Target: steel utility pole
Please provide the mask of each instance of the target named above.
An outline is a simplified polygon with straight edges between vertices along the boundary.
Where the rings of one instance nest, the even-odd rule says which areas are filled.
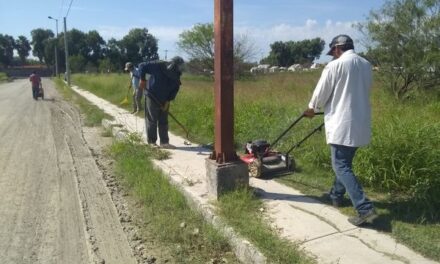
[[[58,60],[58,47],[57,49],[58,43],[58,19],[56,19],[50,16],[48,16],[48,18],[56,21],[56,35],[55,52],[55,73],[57,77],[59,77],[59,73]]]
[[[215,145],[214,151],[211,157],[219,163],[232,162],[238,159],[237,155],[234,149],[234,114],[234,88],[233,33],[233,0],[215,0],[214,30],[215,38],[215,99]]]
[[[217,199],[224,193],[240,188],[249,186],[249,174],[247,164],[241,161],[236,154],[234,147],[234,89],[233,33],[233,0],[215,0],[214,4],[215,10],[214,21],[215,49],[215,81],[214,85],[215,105],[215,141],[214,150],[210,156],[205,161],[207,176],[207,187],[209,196]]]
[[[66,77],[68,86],[70,87],[71,82],[70,81],[70,70],[68,56],[69,58],[68,51],[68,47],[67,34],[66,17],[64,17],[64,37],[65,51],[66,69]]]

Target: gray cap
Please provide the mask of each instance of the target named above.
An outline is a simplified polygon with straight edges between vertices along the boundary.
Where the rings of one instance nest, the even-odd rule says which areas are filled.
[[[125,71],[127,71],[131,69],[132,67],[133,69],[133,64],[131,62],[127,62],[125,65]]]
[[[340,34],[342,35],[338,35],[332,39],[331,43],[329,45],[330,50],[328,51],[327,55],[332,55],[332,51],[334,47],[339,46],[348,45],[352,45],[353,47],[353,41],[348,35]]]

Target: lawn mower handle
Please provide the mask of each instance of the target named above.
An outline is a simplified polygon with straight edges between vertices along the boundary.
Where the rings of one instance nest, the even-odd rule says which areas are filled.
[[[270,143],[271,148],[278,143],[279,140],[283,137],[284,137],[287,132],[294,126],[304,117],[305,117],[304,113],[296,119],[287,129],[283,132],[282,133],[271,145]],[[316,112],[315,115],[322,115],[325,113],[321,112]]]

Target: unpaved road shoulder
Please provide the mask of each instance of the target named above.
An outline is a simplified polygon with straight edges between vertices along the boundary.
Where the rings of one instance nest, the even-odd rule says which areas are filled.
[[[106,187],[103,182],[101,173],[83,137],[80,118],[77,110],[62,100],[54,88],[52,82],[45,79],[43,82],[46,100],[33,101],[28,80],[18,80],[11,83],[0,84],[0,241],[0,249],[1,263],[136,263],[126,237],[119,221],[117,212]]]

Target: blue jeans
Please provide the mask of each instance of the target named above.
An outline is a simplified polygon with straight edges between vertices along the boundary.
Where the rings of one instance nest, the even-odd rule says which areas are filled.
[[[157,137],[159,131],[160,144],[169,144],[168,129],[168,112],[162,110],[160,106],[146,94],[145,99],[145,118],[146,124],[147,142],[151,144],[152,143],[156,143]]]
[[[333,199],[342,199],[346,191],[347,192],[351,200],[354,207],[360,215],[364,214],[373,209],[373,204],[365,195],[362,187],[352,170],[352,162],[357,148],[353,147],[331,144],[331,150],[332,166],[336,176],[333,186],[330,192],[330,197]]]

